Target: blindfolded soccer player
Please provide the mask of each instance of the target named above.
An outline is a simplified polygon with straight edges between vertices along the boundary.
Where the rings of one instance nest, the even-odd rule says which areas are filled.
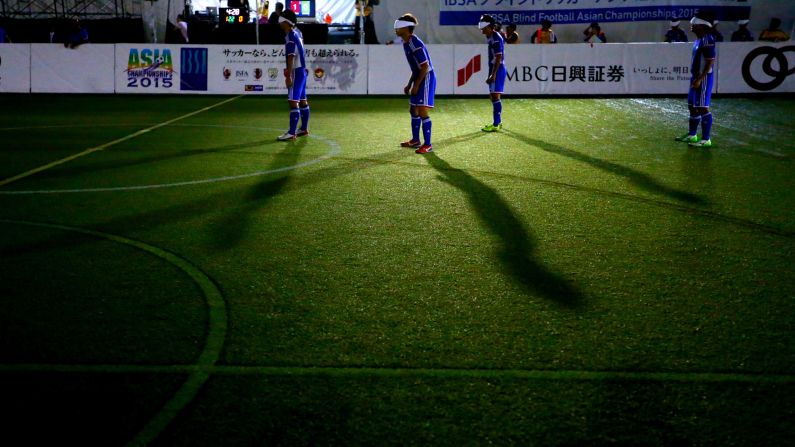
[[[310,111],[306,94],[306,85],[308,73],[306,66],[303,40],[300,32],[296,30],[297,19],[295,13],[288,9],[283,12],[279,18],[279,25],[285,34],[285,41],[286,67],[284,71],[285,83],[288,90],[288,102],[290,107],[289,130],[276,139],[280,141],[291,141],[299,137],[309,135],[308,126]],[[297,129],[299,119],[301,123],[301,128]]]
[[[489,87],[490,96],[493,107],[493,123],[482,128],[482,131],[489,132],[494,132],[499,131],[502,127],[502,123],[501,119],[502,111],[501,95],[503,94],[505,81],[507,73],[504,63],[504,58],[505,42],[503,36],[496,30],[497,24],[494,18],[489,15],[484,15],[480,18],[478,26],[482,33],[487,37],[489,68],[489,74],[486,82]]]
[[[713,118],[709,109],[714,81],[713,69],[716,59],[716,49],[715,38],[711,32],[712,22],[697,15],[691,19],[691,31],[696,34],[697,38],[694,43],[690,68],[691,76],[691,83],[688,95],[688,106],[690,114],[688,133],[676,138],[677,141],[686,142],[691,146],[706,148],[712,147],[711,136],[711,130]],[[701,139],[696,135],[700,123],[702,131]]]
[[[394,22],[395,34],[402,39],[405,54],[412,73],[408,83],[404,88],[404,93],[410,96],[410,107],[412,134],[412,138],[399,144],[403,147],[418,148],[414,151],[419,154],[424,154],[432,151],[431,136],[432,123],[429,114],[430,109],[434,107],[434,98],[436,86],[436,79],[431,59],[424,43],[414,33],[415,26],[419,23],[412,14],[405,14]],[[423,129],[424,144],[420,144],[420,127]]]

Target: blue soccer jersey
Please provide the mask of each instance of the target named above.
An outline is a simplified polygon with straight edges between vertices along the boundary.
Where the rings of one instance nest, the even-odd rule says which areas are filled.
[[[716,50],[715,39],[712,34],[708,34],[695,40],[693,47],[691,65],[691,79],[695,79],[699,77],[709,61],[716,59]],[[695,107],[709,107],[711,103],[711,95],[714,84],[714,64],[709,70],[698,88],[690,88],[688,94],[688,104]]]
[[[504,39],[500,33],[494,32],[487,40],[488,47],[489,75],[495,73],[495,78],[492,83],[489,84],[489,89],[490,93],[503,93],[507,73],[504,62],[505,62],[505,43]],[[497,55],[501,55],[502,59],[500,65],[497,67],[495,72],[496,57]]]
[[[419,72],[422,65],[427,63],[429,72],[433,72],[433,66],[429,54],[425,45],[417,36],[412,35],[408,41],[403,44],[405,54],[413,75],[417,75]]]
[[[710,33],[709,33],[695,40],[692,52],[691,67],[691,77],[694,78],[698,77],[702,72],[708,60],[716,60],[716,50],[715,37]],[[709,74],[713,73],[713,67],[709,69]]]
[[[422,65],[428,64],[428,72],[420,84],[416,93],[410,97],[410,105],[415,106],[434,107],[435,98],[436,80],[431,59],[427,50],[423,42],[417,37],[412,35],[407,43],[404,42],[404,51],[412,72],[412,80],[416,80]]]
[[[304,70],[306,66],[305,59],[304,43],[300,33],[294,29],[285,35],[285,54],[288,59],[290,55],[296,55],[293,66],[293,69],[297,71],[299,69]]]
[[[488,48],[489,72],[492,72],[495,64],[497,54],[502,55],[502,59],[501,63],[504,64],[505,60],[504,50],[505,46],[505,42],[503,37],[499,32],[495,32],[487,39]]]

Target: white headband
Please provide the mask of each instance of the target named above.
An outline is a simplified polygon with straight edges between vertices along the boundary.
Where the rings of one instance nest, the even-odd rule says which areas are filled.
[[[697,17],[693,17],[690,22],[691,25],[703,25],[712,28],[712,24],[709,22],[705,20],[701,19]]]
[[[739,20],[737,21],[738,25],[747,25],[749,22],[750,21],[746,19],[744,20]]]
[[[283,23],[284,22],[288,23],[292,26],[295,26],[295,23],[294,23],[288,19],[287,19],[283,16],[279,16],[279,23]]]
[[[396,20],[394,24],[394,29],[398,29],[400,28],[416,26],[418,24],[409,21],[401,20]]]
[[[487,22],[479,22],[478,24],[478,28],[481,30],[487,27],[488,26],[492,25],[491,23]]]
[[[671,21],[670,24],[670,26],[678,26],[680,23],[680,21]]]

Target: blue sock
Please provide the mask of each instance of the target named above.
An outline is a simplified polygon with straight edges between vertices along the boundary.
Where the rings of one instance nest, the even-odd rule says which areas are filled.
[[[417,115],[412,115],[411,128],[412,126],[412,141],[418,141],[420,140],[420,136],[421,118]]]
[[[493,106],[493,122],[494,126],[496,126],[501,123],[501,121],[502,105],[501,100],[497,100],[492,102]]]
[[[310,109],[308,105],[300,109],[301,125],[301,130],[305,131],[308,130],[308,126],[310,114]]]
[[[713,121],[712,113],[707,113],[701,116],[702,138],[704,140],[710,140],[711,134],[711,129]]]
[[[698,126],[701,121],[701,116],[696,115],[698,116],[690,116],[689,121],[689,135],[692,136],[697,135]]]
[[[299,109],[295,108],[290,110],[289,126],[289,132],[291,135],[295,135],[298,122],[300,118],[300,113]]]
[[[423,118],[422,121],[422,126],[423,134],[425,145],[431,146],[431,137],[432,123],[430,118]]]

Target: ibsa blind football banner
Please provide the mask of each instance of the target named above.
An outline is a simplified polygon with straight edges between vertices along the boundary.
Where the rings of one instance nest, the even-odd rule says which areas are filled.
[[[718,76],[719,83],[718,90],[722,93],[754,93],[777,92],[795,92],[795,46],[790,42],[777,43],[759,42],[742,43],[738,42],[718,43],[718,59],[719,63]]]
[[[286,57],[283,45],[266,45],[260,46],[231,44],[210,46],[209,65],[209,89],[215,93],[238,94],[244,93],[251,94],[287,95],[284,73],[286,66]],[[307,94],[367,94],[368,51],[366,46],[350,45],[306,45],[305,50],[305,61],[308,72],[307,87]]]
[[[471,26],[478,23],[479,17],[483,14],[490,14],[502,23],[514,23],[518,25],[538,24],[543,20],[549,20],[555,24],[651,21],[662,21],[677,18],[691,18],[699,9],[710,9],[717,13],[717,19],[721,21],[733,21],[750,17],[752,0],[438,0],[440,4],[440,25]]]
[[[31,49],[30,44],[4,44],[0,46],[0,92],[30,92],[30,65]]]
[[[690,78],[690,45],[652,44],[604,45],[559,44],[555,45],[521,45],[507,46],[505,56],[507,75],[505,94],[533,95],[554,94],[566,95],[635,94],[687,94]],[[455,45],[455,94],[488,94],[488,88],[485,81],[488,76],[489,62],[485,45]]]
[[[30,69],[31,91],[35,93],[114,93],[114,44],[85,44],[75,48],[67,48],[60,44],[31,44],[31,62]]]

